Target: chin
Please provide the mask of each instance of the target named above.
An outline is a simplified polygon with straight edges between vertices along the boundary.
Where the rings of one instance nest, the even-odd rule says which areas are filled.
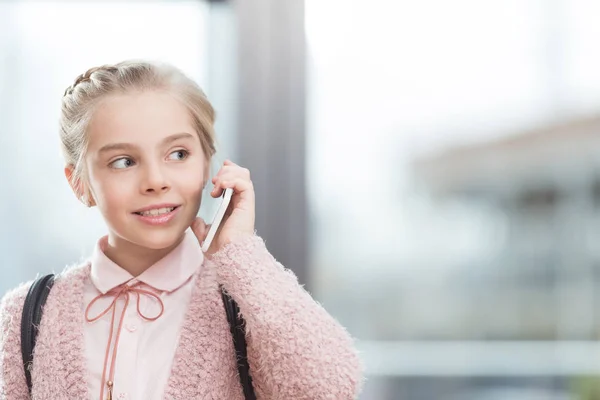
[[[154,250],[159,250],[171,247],[180,241],[185,232],[185,229],[160,229],[154,230],[150,229],[145,231],[137,233],[135,243],[143,247]]]

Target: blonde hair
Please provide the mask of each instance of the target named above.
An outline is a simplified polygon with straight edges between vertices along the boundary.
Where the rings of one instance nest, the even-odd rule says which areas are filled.
[[[168,64],[129,60],[112,65],[105,65],[92,68],[76,78],[73,84],[66,89],[63,96],[60,123],[60,134],[62,151],[67,165],[73,167],[72,182],[84,180],[84,159],[88,144],[87,130],[98,102],[107,96],[149,90],[158,90],[167,91],[184,104],[188,110],[200,140],[205,157],[208,164],[215,152],[215,141],[214,128],[215,112],[202,89],[191,79],[178,69]]]

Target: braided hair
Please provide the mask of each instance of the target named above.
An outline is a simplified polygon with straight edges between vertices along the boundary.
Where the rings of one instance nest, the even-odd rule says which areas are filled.
[[[103,70],[110,73],[114,73],[118,71],[117,67],[109,65],[104,65],[102,66],[93,67],[89,69],[84,73],[78,76],[75,80],[73,84],[66,89],[63,96],[71,95],[78,84],[85,82],[89,82],[91,79],[91,77],[95,72]]]

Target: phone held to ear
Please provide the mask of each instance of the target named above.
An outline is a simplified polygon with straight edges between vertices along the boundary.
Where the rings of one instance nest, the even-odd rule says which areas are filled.
[[[208,251],[212,242],[229,206],[233,193],[233,189],[228,188],[223,191],[221,198],[221,203],[210,226],[209,232],[206,237],[201,246],[201,250],[204,252]]]

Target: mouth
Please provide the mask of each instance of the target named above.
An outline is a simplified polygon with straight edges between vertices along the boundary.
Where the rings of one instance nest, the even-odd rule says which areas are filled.
[[[179,208],[181,206],[169,206],[167,207],[153,207],[146,209],[138,211],[133,212],[133,214],[146,217],[154,217],[166,215],[171,213],[175,210]]]
[[[149,226],[167,226],[173,221],[174,221],[179,212],[181,205],[171,204],[158,204],[160,205],[155,205],[138,210],[132,213],[137,220]]]

